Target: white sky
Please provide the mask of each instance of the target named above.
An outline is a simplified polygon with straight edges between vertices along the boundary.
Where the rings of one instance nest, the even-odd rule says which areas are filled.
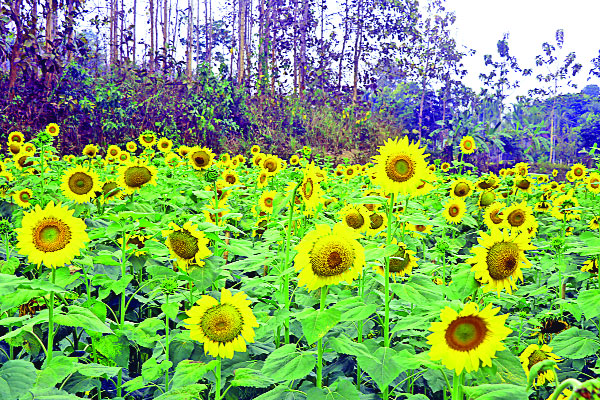
[[[600,0],[445,0],[446,9],[456,13],[455,29],[457,42],[475,50],[476,54],[471,57],[465,57],[464,61],[469,74],[463,82],[477,91],[481,86],[480,73],[490,71],[484,67],[483,54],[492,54],[495,60],[500,61],[495,45],[507,31],[510,35],[508,42],[511,55],[516,57],[521,68],[533,68],[533,76],[524,78],[519,76],[522,85],[512,95],[509,101],[517,95],[526,95],[528,90],[539,85],[534,75],[545,72],[535,66],[535,56],[542,53],[542,43],[555,44],[555,31],[561,27],[564,31],[564,43],[561,60],[571,51],[576,51],[576,61],[582,64],[583,68],[575,78],[579,91],[587,84],[600,84],[600,80],[594,77],[587,81],[592,59],[598,56],[600,48]]]

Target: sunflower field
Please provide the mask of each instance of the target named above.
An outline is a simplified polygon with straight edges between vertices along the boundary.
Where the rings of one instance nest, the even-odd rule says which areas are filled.
[[[450,163],[431,160],[425,147],[404,137],[388,138],[367,164],[335,165],[306,146],[286,161],[255,144],[246,154],[217,154],[204,145],[176,145],[168,138],[145,129],[136,140],[104,147],[89,143],[80,154],[59,155],[56,148],[61,128],[52,123],[31,138],[15,131],[8,134],[0,175],[2,193],[0,231],[0,399],[157,399],[162,400],[227,399],[289,400],[294,399],[518,400],[525,399],[599,399],[600,249],[600,173],[577,162],[562,181],[555,174],[534,174],[527,162],[482,175],[467,161],[478,145],[470,135],[461,138],[458,159]]]

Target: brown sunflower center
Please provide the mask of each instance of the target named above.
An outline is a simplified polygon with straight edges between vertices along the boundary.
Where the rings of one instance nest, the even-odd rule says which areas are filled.
[[[19,193],[19,198],[22,202],[27,203],[31,198],[31,197],[28,192],[24,191],[23,191]]]
[[[9,147],[9,151],[14,154],[18,154],[20,152],[21,146],[17,143],[13,143],[15,142],[11,143]]]
[[[154,140],[154,135],[148,134],[142,136],[142,140],[146,143],[152,143]]]
[[[268,170],[268,171],[272,173],[272,172],[276,171],[277,167],[277,163],[273,160],[272,159],[268,159],[264,161],[264,168]]]
[[[469,185],[468,184],[464,182],[459,182],[455,187],[453,193],[458,197],[462,197],[466,196],[470,193],[471,189]]]
[[[111,149],[109,153],[110,155],[114,157],[115,156],[117,156],[119,152],[118,151],[117,149]]]
[[[398,273],[404,271],[408,266],[410,262],[410,255],[401,247],[398,252],[397,252],[390,258],[389,263],[389,273]]]
[[[470,140],[466,140],[463,144],[464,148],[467,150],[468,150],[472,149],[473,145],[473,144]]]
[[[365,223],[365,220],[363,216],[358,211],[354,210],[350,212],[345,216],[345,221],[348,226],[354,229],[359,229],[363,227]]]
[[[457,205],[451,205],[448,210],[448,214],[452,217],[457,217],[460,213],[460,207]]]
[[[128,187],[139,188],[145,184],[151,181],[152,177],[151,171],[147,168],[143,166],[133,166],[126,169],[124,174],[125,182]]]
[[[500,210],[494,210],[490,212],[489,216],[491,220],[494,224],[499,224],[503,222],[503,218],[499,217]]]
[[[204,151],[198,151],[192,154],[192,159],[196,165],[196,166],[201,167],[203,167],[208,166],[209,162],[209,155]]]
[[[78,195],[83,195],[88,193],[92,190],[93,186],[93,178],[89,175],[83,172],[76,172],[69,177],[68,184],[70,190],[74,193]]]
[[[120,191],[116,182],[113,181],[105,183],[102,187],[102,190],[103,194],[106,198],[110,198],[117,195]]]
[[[518,227],[522,225],[526,220],[526,216],[524,211],[520,209],[517,209],[513,211],[507,216],[507,220],[509,224],[513,227]]]
[[[521,179],[517,185],[517,186],[519,189],[526,190],[530,187],[531,183],[526,179]]]
[[[488,330],[485,321],[481,318],[477,316],[462,316],[452,321],[446,330],[445,336],[446,342],[451,349],[458,351],[467,352],[476,349],[485,340]]]
[[[185,260],[189,260],[193,259],[199,250],[198,245],[198,240],[186,230],[181,230],[179,231],[175,231],[168,236],[172,251],[179,257]]]
[[[545,352],[541,350],[534,350],[528,358],[529,363],[528,364],[528,369],[530,369],[536,364],[547,359],[548,358]]]
[[[39,250],[45,253],[53,252],[64,249],[69,243],[71,239],[71,230],[69,226],[61,220],[53,217],[41,219],[34,228],[32,237],[34,246]]]
[[[354,260],[354,252],[350,244],[342,241],[330,236],[329,238],[323,239],[316,243],[310,255],[310,261],[313,273],[319,277],[326,277],[339,275],[351,268]]]
[[[404,182],[412,178],[415,174],[415,170],[414,161],[407,155],[403,154],[399,154],[395,156],[388,158],[385,169],[387,177],[392,180],[396,182]]]
[[[225,177],[225,181],[230,184],[234,184],[236,181],[236,177],[233,175],[229,174]]]
[[[143,241],[143,238],[138,236],[133,236],[129,238],[127,242],[127,245],[133,246],[135,245],[138,249],[142,249],[145,245],[144,244],[145,238]]]
[[[273,207],[273,198],[269,197],[268,197],[264,199],[264,203],[266,207],[270,208]]]
[[[426,226],[424,225],[415,225],[415,227],[416,231],[420,232],[424,232],[426,230]]]
[[[302,185],[302,189],[303,197],[306,199],[310,199],[313,193],[313,182],[312,178],[307,178],[305,182]]]
[[[267,175],[263,173],[259,176],[259,180],[261,184],[265,182],[267,178]]]
[[[375,213],[370,215],[370,229],[379,229],[383,224],[383,220],[384,222],[383,216]]]
[[[584,172],[582,168],[580,167],[578,167],[574,169],[573,174],[578,177],[583,176],[584,174]]]
[[[518,266],[520,254],[519,248],[515,243],[509,242],[497,242],[488,251],[487,258],[486,260],[490,277],[495,280],[502,280],[512,275]]]
[[[209,338],[212,342],[227,343],[233,341],[241,333],[243,326],[243,317],[238,308],[231,304],[220,304],[210,308],[203,314],[200,325],[205,336]]]

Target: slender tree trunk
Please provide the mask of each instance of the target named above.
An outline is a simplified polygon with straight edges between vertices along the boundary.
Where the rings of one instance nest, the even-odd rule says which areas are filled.
[[[208,51],[208,59],[209,69],[212,64],[212,59],[213,37],[213,26],[212,5],[212,0],[209,0],[209,30]]]
[[[123,45],[126,44],[125,36],[125,32],[124,25],[125,17],[124,0],[121,0],[121,3],[119,13],[120,20],[119,39],[119,60],[121,64],[124,62],[125,58],[125,53],[123,49]]]
[[[23,26],[21,18],[21,12],[22,0],[17,0],[9,3],[11,18],[16,27],[16,32],[15,41],[13,44],[9,57],[9,73],[8,96],[8,100],[11,101],[15,98],[15,89],[19,66],[17,61],[20,57],[23,35]]]
[[[300,51],[300,82],[299,84],[300,98],[304,100],[305,96],[306,84],[306,80],[307,70],[308,66],[306,57],[307,47],[307,35],[308,25],[309,11],[310,5],[309,0],[304,0],[303,4],[303,8],[301,29],[300,36],[301,34]]]
[[[150,47],[149,64],[149,68],[150,72],[154,72],[155,56],[155,32],[156,28],[155,24],[154,7],[154,0],[149,0],[150,24]]]
[[[188,15],[187,36],[186,45],[187,43],[186,52],[186,73],[188,80],[191,80],[192,72],[192,33],[193,17],[192,0],[188,0]]]
[[[57,0],[49,0],[47,13],[46,20],[46,52],[50,54],[53,52],[53,47],[55,28],[54,24],[55,20],[55,15],[57,7]],[[45,87],[47,92],[49,93],[51,89],[53,77],[53,72],[47,70],[45,78]]]
[[[232,30],[231,34],[232,38],[236,36],[235,35],[236,19],[238,14],[237,9],[238,5],[235,0],[233,0],[232,5]],[[232,43],[232,47],[230,49],[230,62],[229,71],[232,76],[233,74],[234,52],[235,43]]]
[[[238,73],[237,80],[238,86],[242,85],[244,78],[245,65],[244,64],[245,47],[246,31],[246,0],[239,0],[239,28],[238,26],[239,34],[239,43],[238,66]]]
[[[136,65],[136,52],[137,40],[136,36],[137,10],[137,0],[134,0],[133,7],[133,58],[133,64]]]
[[[167,68],[167,54],[168,34],[168,21],[169,23],[168,15],[169,5],[168,7],[169,1],[167,0],[163,0],[163,48],[163,57],[164,55],[163,64],[163,74],[167,75],[166,74]]]
[[[294,95],[297,95],[298,91],[297,89],[298,85],[298,58],[297,49],[298,27],[298,0],[294,0],[293,17],[293,85]]]
[[[345,5],[344,29],[344,35],[342,41],[342,48],[340,53],[340,57],[338,71],[338,82],[337,86],[338,88],[338,92],[341,92],[342,68],[345,50],[346,44],[349,38],[348,21],[349,7],[348,0],[346,0]]]
[[[204,24],[205,32],[205,61],[208,61],[209,38],[208,21],[209,12],[208,9],[208,0],[204,0],[204,6],[205,26]]]
[[[272,39],[270,43],[271,62],[269,71],[270,77],[271,83],[270,81],[271,96],[274,96],[275,77],[276,65],[275,50],[277,41],[276,40],[276,34],[277,32],[275,28],[278,24],[276,23],[278,19],[278,6],[274,5],[271,9],[271,15],[270,20],[274,21],[271,36],[272,34]]]
[[[67,9],[66,22],[67,44],[66,46],[67,50],[67,63],[71,63],[73,56],[73,52],[74,30],[74,0],[67,0]]]
[[[363,7],[363,0],[359,0],[357,7],[357,12],[358,24],[355,41],[354,56],[354,65],[353,88],[353,103],[356,104],[357,100],[358,74],[358,70],[362,47],[363,25],[363,19],[362,15]]]

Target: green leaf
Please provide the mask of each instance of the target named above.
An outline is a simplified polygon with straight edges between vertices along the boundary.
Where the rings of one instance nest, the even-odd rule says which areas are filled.
[[[99,364],[93,363],[88,364],[79,364],[77,370],[79,374],[89,377],[100,377],[105,378],[112,377],[116,376],[121,369],[120,367],[110,367]]]
[[[316,363],[316,359],[313,352],[300,352],[296,350],[296,344],[288,344],[277,349],[270,354],[265,361],[261,371],[264,375],[268,376],[276,381],[288,381],[305,378],[313,369]]]
[[[342,313],[340,320],[343,321],[355,321],[364,320],[368,318],[368,317],[376,312],[377,308],[376,304],[366,304],[361,302],[353,308]]]
[[[190,273],[190,278],[194,279],[194,283],[197,291],[202,291],[210,287],[217,278],[218,274],[217,268],[212,268],[208,262],[204,267],[198,268],[193,269]]]
[[[202,391],[206,390],[207,386],[203,384],[191,384],[180,388],[174,388],[168,392],[161,395],[155,398],[155,400],[198,400]]]
[[[217,360],[213,360],[205,364],[205,363],[188,360],[182,360],[177,366],[172,381],[172,389],[184,388],[186,386],[194,384],[199,381],[206,373],[215,369],[218,362]]]
[[[322,389],[315,387],[310,389],[306,392],[308,400],[360,400],[360,393],[352,383],[345,379],[339,379],[332,385]]]
[[[52,359],[38,374],[35,386],[38,388],[54,387],[58,383],[62,381],[70,374],[75,371],[77,364],[77,359],[64,356],[57,356]]]
[[[316,342],[320,339],[340,321],[341,316],[341,312],[334,308],[322,310],[316,310],[308,308],[296,316],[300,321],[306,338],[309,345]]]
[[[594,289],[592,290],[588,290],[580,291],[577,299],[577,303],[580,307],[587,319],[591,319],[600,316],[600,301],[598,301],[600,298],[600,289]]]
[[[387,387],[400,373],[409,368],[402,357],[394,349],[390,348],[381,347],[371,356],[358,356],[358,361],[360,365],[378,385],[381,390]]]
[[[82,274],[78,273],[71,274],[69,268],[58,268],[56,272],[55,283],[58,286],[64,288],[78,279]]]
[[[58,312],[54,317],[57,324],[65,326],[77,327],[81,327],[87,330],[102,333],[112,333],[112,330],[93,313],[93,312],[86,308],[74,305],[68,306],[68,313]]]
[[[442,293],[437,285],[434,284],[429,277],[418,275],[413,275],[407,283],[394,283],[390,285],[393,292],[401,299],[410,303],[419,305],[423,307],[427,305],[435,306],[442,298]]]
[[[528,393],[523,386],[519,386],[510,384],[484,384],[473,387],[465,386],[462,388],[469,399],[476,400],[504,400],[508,399],[515,400],[528,400],[529,396]]]
[[[80,400],[80,397],[62,390],[52,387],[50,388],[36,388],[31,391],[25,396],[20,398],[23,400],[27,400],[31,399],[40,400]]]
[[[96,340],[95,344],[96,350],[109,359],[114,360],[117,366],[127,368],[128,366],[130,349],[129,346],[129,342],[123,334],[117,335],[109,335],[103,336]]]
[[[498,372],[503,382],[516,385],[523,386],[527,385],[527,378],[518,357],[508,350],[504,350],[496,353],[496,358],[492,360],[493,364],[497,367]]]
[[[153,347],[156,341],[161,338],[157,335],[157,331],[165,327],[164,321],[154,318],[145,319],[135,327],[132,328],[127,325],[125,327],[125,333],[130,340],[141,346],[149,348]]]
[[[234,370],[234,378],[231,382],[231,386],[239,386],[248,387],[263,388],[268,387],[276,382],[268,377],[262,374],[261,371],[249,368],[239,368]]]
[[[596,354],[596,352],[600,349],[600,345],[597,340],[597,337],[594,333],[574,327],[572,327],[560,333],[554,337],[550,344],[554,353],[562,357],[570,359],[579,359]]]
[[[152,357],[146,361],[142,366],[142,375],[143,379],[147,381],[151,381],[156,379],[160,376],[164,374],[166,370],[168,370],[172,365],[172,361],[163,360],[159,365],[155,359],[156,358]]]
[[[30,390],[33,386],[36,380],[37,374],[34,365],[30,362],[22,360],[8,360],[0,369],[0,399],[16,399]]]
[[[328,340],[328,345],[338,353],[346,354],[355,356],[359,356],[370,357],[371,354],[365,345],[361,343],[354,342],[348,337],[342,334],[340,337],[336,338],[335,337]]]

